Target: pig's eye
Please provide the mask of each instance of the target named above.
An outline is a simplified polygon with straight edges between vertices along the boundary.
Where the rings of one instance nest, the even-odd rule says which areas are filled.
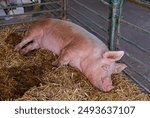
[[[109,68],[109,65],[105,64],[106,65],[102,65],[102,69],[106,70],[106,72]]]

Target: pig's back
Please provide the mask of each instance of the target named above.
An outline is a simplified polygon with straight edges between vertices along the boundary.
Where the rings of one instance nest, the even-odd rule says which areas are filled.
[[[66,24],[66,26],[71,27],[72,31],[76,34],[78,34],[84,37],[88,40],[91,40],[94,45],[95,43],[95,47],[99,48],[101,50],[108,50],[107,46],[99,39],[94,35],[86,30],[80,26],[76,24],[69,21],[62,20],[56,19],[52,19],[59,22],[62,22]]]
[[[85,52],[85,47],[87,53],[94,57],[102,56],[103,53],[108,50],[107,46],[104,43],[91,33],[86,30],[80,26],[73,23],[72,22],[58,19],[54,19],[50,18],[51,19],[47,19],[41,22],[41,26],[46,27],[44,28],[47,35],[46,34],[47,39],[48,37],[52,37],[51,40],[50,44],[44,42],[44,47],[49,47],[47,48],[53,51],[54,49],[56,53],[59,54],[60,50],[64,48],[66,46],[71,43],[75,46],[76,44],[76,46],[80,52],[81,55],[84,55],[81,53]],[[51,33],[52,31],[53,33],[53,34]],[[56,40],[53,40],[54,39]],[[61,43],[58,43],[59,42]]]

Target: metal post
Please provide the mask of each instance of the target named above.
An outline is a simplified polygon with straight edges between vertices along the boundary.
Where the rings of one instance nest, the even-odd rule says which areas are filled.
[[[67,8],[68,0],[62,0],[62,12],[63,10],[62,17],[63,19],[67,19]]]
[[[119,3],[118,7],[118,11],[117,22],[117,26],[116,31],[117,31],[116,44],[116,48],[120,47],[119,46],[119,41],[121,38],[120,37],[121,35],[120,28],[122,16],[122,12],[123,4],[124,0],[121,0]]]
[[[120,11],[121,7],[121,3],[123,3],[123,0],[110,0],[110,18],[109,33],[109,46],[110,50],[115,50],[116,48],[117,41],[115,35],[116,37],[117,29],[118,31],[118,26],[119,22],[117,22],[121,20],[119,20],[121,16],[121,9]]]

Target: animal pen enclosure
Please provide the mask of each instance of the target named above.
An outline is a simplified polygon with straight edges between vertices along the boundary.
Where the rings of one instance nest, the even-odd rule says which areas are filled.
[[[53,61],[58,57],[49,52],[41,50],[31,52],[26,56],[22,56],[17,53],[13,52],[13,47],[19,42],[23,35],[22,32],[26,30],[30,25],[29,21],[35,21],[40,19],[52,17],[55,18],[65,19],[67,18],[76,23],[82,26],[94,34],[98,37],[109,46],[111,50],[125,50],[126,54],[122,61],[129,66],[125,73],[131,78],[141,86],[148,92],[150,93],[150,84],[149,80],[150,76],[148,72],[150,72],[149,63],[150,56],[148,50],[150,50],[148,43],[149,40],[147,40],[150,35],[149,30],[143,28],[121,17],[123,0],[121,0],[53,0],[33,0],[33,2],[27,3],[7,3],[7,6],[1,6],[0,10],[4,15],[0,15],[1,37],[6,40],[1,42],[0,55],[0,61],[1,65],[0,70],[0,85],[3,87],[0,87],[0,100],[9,100],[13,99],[24,100],[150,100],[150,96],[144,93],[134,84],[130,81],[125,79],[126,77],[122,74],[113,76],[113,81],[117,88],[109,93],[104,93],[99,91],[92,87],[81,73],[77,70],[73,68],[69,67],[63,67],[57,70],[53,70],[51,63]],[[140,36],[146,38],[144,44],[137,42],[132,41],[132,35],[127,35],[127,26],[134,30],[131,30],[133,35],[137,31]],[[23,9],[19,14],[16,8]],[[141,56],[135,52],[137,49]],[[126,9],[124,7],[123,16]],[[146,59],[141,60],[143,56]],[[13,25],[15,24],[22,24],[20,25]],[[4,85],[6,81],[8,84]],[[13,88],[11,83],[13,83]]]
[[[102,2],[107,6],[105,6],[101,4],[96,4],[96,0],[94,5],[92,2],[85,2],[85,0],[80,1],[82,2],[76,1],[75,0],[72,4],[70,9],[71,13],[70,15],[81,25],[82,25],[88,29],[103,40],[106,44],[108,44],[111,50],[125,50],[126,54],[123,60],[128,66],[128,67],[125,71],[126,74],[141,86],[148,92],[150,93],[150,74],[149,76],[150,68],[149,62],[150,58],[150,52],[149,54],[150,48],[149,44],[150,42],[150,25],[148,21],[150,21],[149,10],[150,9],[144,9],[139,6],[137,6],[127,1],[126,0],[123,6],[123,0],[107,0],[107,2],[103,0],[98,0]],[[147,0],[146,4],[147,6],[149,2]],[[88,12],[84,11],[85,8]],[[123,8],[123,12],[121,16],[121,14]],[[102,11],[106,11],[103,14]],[[90,7],[92,8],[94,9],[90,9]],[[72,16],[72,14],[74,15],[76,16]],[[88,21],[85,20],[88,19]]]
[[[61,18],[65,17],[66,4],[66,0],[32,0],[34,1],[26,0],[18,0],[14,1],[9,0],[4,4],[1,3],[0,10],[0,14],[1,12],[0,18],[2,21],[0,22],[0,26],[15,24],[23,23],[28,22],[35,21],[41,19],[50,17]],[[4,0],[0,1],[2,2]],[[25,2],[28,1],[27,3]]]

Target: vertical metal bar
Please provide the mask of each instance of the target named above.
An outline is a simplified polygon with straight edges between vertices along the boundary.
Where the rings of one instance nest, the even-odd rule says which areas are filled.
[[[63,19],[67,19],[67,8],[68,0],[62,0],[62,17]]]
[[[116,45],[117,48],[119,48],[119,40],[121,39],[120,35],[121,36],[120,28],[122,15],[123,4],[124,0],[121,0],[118,6],[118,13],[119,11],[118,15],[117,24],[117,30],[116,28],[117,32]]]
[[[121,13],[121,10],[120,12],[121,7],[120,6],[123,0],[110,0],[110,6],[111,4],[110,9],[110,14],[109,19],[110,17],[109,32],[109,42],[108,40],[109,45],[109,49],[111,50],[115,50],[116,48],[117,41],[115,35],[116,37],[116,35],[118,28],[118,24],[120,20],[117,19],[120,19],[121,15],[120,17]]]
[[[114,50],[115,46],[114,47],[115,34],[116,22],[116,18],[117,8],[118,0],[110,0],[110,5],[111,3],[110,10],[110,15],[109,19],[110,17],[109,31],[109,42],[108,40],[110,50]]]

